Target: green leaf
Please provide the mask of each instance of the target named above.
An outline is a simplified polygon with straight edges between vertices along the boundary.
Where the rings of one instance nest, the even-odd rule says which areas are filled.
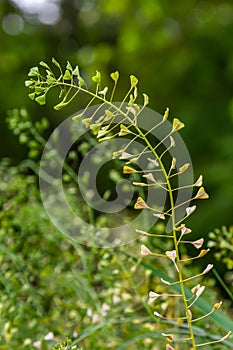
[[[111,72],[110,76],[116,84],[117,80],[118,82],[119,76],[119,72],[117,71],[112,73]]]
[[[98,71],[96,71],[96,75],[92,77],[92,81],[97,84],[100,84],[101,82],[101,73]]]
[[[46,102],[46,94],[42,94],[44,95],[41,95],[36,98],[35,97],[35,101],[39,103],[40,105],[44,105]]]
[[[40,75],[39,70],[39,68],[37,67],[32,67],[29,72],[28,75],[30,77],[36,76]]]
[[[71,80],[72,78],[71,72],[70,71],[66,69],[65,73],[63,77],[64,80]]]

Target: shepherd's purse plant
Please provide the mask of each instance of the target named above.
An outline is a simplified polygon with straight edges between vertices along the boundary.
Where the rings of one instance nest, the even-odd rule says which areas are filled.
[[[116,149],[112,157],[124,160],[123,173],[130,176],[138,175],[140,179],[132,183],[137,188],[145,189],[145,193],[137,197],[134,206],[135,210],[145,210],[156,219],[168,223],[169,231],[163,234],[158,234],[138,228],[136,233],[145,237],[158,237],[172,242],[172,249],[156,251],[151,251],[146,244],[141,245],[141,257],[152,256],[170,261],[174,268],[174,275],[160,280],[163,292],[158,292],[156,288],[149,292],[149,303],[154,309],[154,318],[162,322],[175,323],[177,327],[181,324],[187,324],[188,334],[185,338],[177,333],[162,333],[166,350],[183,349],[184,344],[193,350],[217,343],[222,343],[231,336],[232,330],[221,338],[202,343],[195,334],[195,325],[199,322],[218,310],[222,304],[221,300],[214,303],[211,310],[207,314],[201,315],[196,315],[195,304],[206,288],[205,282],[200,281],[214,266],[209,263],[204,270],[194,275],[187,276],[185,269],[186,264],[193,264],[208,253],[210,249],[202,249],[204,240],[201,236],[194,240],[188,239],[192,229],[186,226],[186,220],[196,209],[196,201],[209,198],[204,188],[202,175],[193,183],[179,187],[178,176],[183,176],[189,168],[190,164],[177,165],[177,158],[169,156],[169,150],[176,147],[174,137],[185,125],[177,117],[172,120],[171,126],[163,140],[159,141],[150,136],[151,131],[162,126],[167,120],[169,116],[169,110],[167,109],[159,122],[154,125],[152,129],[146,130],[139,126],[138,121],[149,102],[149,98],[146,94],[142,95],[143,101],[141,105],[137,102],[139,97],[137,88],[138,80],[134,75],[130,75],[130,87],[120,103],[113,103],[119,77],[118,71],[111,74],[112,88],[108,86],[102,86],[102,78],[101,73],[97,71],[92,80],[95,86],[89,89],[88,85],[81,75],[78,66],[74,67],[68,62],[64,70],[56,60],[52,58],[53,68],[45,62],[40,62],[40,67],[31,68],[25,84],[30,90],[29,97],[41,105],[45,104],[48,92],[52,89],[57,88],[59,92],[59,102],[54,106],[55,110],[59,110],[68,105],[72,100],[85,94],[91,98],[81,113],[73,118],[74,122],[83,124],[92,131],[99,142],[107,142],[112,139],[124,137],[127,141],[123,149]],[[164,208],[157,204],[154,197],[154,203],[148,203],[146,197],[146,191],[152,188],[158,188],[166,193],[166,204]],[[172,317],[156,307],[156,301],[167,299],[174,298],[174,305],[178,305],[178,310],[174,310]],[[178,192],[190,188],[194,193],[190,199],[177,204],[176,200]],[[189,244],[199,251],[196,255],[188,257],[185,247]],[[130,146],[137,141],[143,149],[139,152]],[[141,169],[136,162],[144,157],[145,163],[145,168]],[[98,108],[90,115],[89,107],[98,102]],[[180,208],[184,208],[184,214],[181,219],[177,213]],[[187,292],[187,286],[191,292]]]

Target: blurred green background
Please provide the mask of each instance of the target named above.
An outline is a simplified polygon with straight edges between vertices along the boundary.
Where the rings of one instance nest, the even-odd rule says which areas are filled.
[[[231,1],[203,1],[191,0],[187,1],[127,0],[32,0],[3,0],[0,4],[1,27],[0,32],[0,118],[1,157],[10,157],[15,164],[25,157],[25,150],[7,128],[5,118],[8,109],[25,107],[35,120],[44,117],[48,117],[54,127],[81,106],[74,103],[69,108],[58,113],[52,110],[53,98],[46,107],[39,107],[27,97],[28,90],[23,85],[30,67],[38,64],[40,60],[49,61],[53,57],[64,64],[68,59],[71,63],[80,65],[83,75],[88,79],[97,69],[106,74],[115,70],[120,70],[122,88],[128,86],[128,75],[134,73],[140,80],[139,90],[150,95],[150,107],[162,113],[168,105],[172,116],[178,116],[187,126],[182,132],[182,136],[191,154],[196,176],[203,173],[207,189],[211,196],[209,202],[201,203],[198,215],[194,215],[195,229],[205,233],[224,224],[231,225],[233,209],[233,106],[232,87],[233,65],[233,5]]]

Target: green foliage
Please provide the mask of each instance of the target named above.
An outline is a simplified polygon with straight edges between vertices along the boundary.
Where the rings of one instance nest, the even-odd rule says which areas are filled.
[[[211,248],[215,258],[223,264],[224,264],[226,269],[230,271],[233,269],[233,228],[232,226],[228,228],[224,226],[223,225],[221,229],[215,229],[214,232],[210,232],[209,235],[209,239],[208,246]]]
[[[161,277],[161,282],[167,287],[178,285],[178,294],[167,292],[158,293],[153,291],[149,292],[149,303],[151,304],[159,298],[178,298],[183,304],[179,313],[174,312],[172,317],[163,310],[162,315],[155,306],[154,316],[162,320],[184,322],[189,331],[188,336],[184,337],[170,333],[162,333],[167,342],[166,349],[174,349],[168,342],[173,342],[175,347],[184,341],[190,344],[194,350],[198,347],[204,347],[226,341],[233,334],[230,330],[226,335],[216,340],[199,342],[193,323],[200,321],[216,312],[221,306],[222,302],[215,303],[210,311],[200,316],[193,317],[193,305],[195,313],[195,304],[204,290],[206,286],[198,283],[191,288],[191,295],[187,296],[186,283],[205,275],[214,267],[210,264],[200,273],[186,275],[184,264],[190,265],[191,261],[204,257],[210,249],[202,249],[199,254],[189,258],[182,248],[188,243],[193,245],[196,249],[200,249],[204,241],[203,237],[194,241],[184,239],[191,231],[183,222],[196,210],[196,205],[187,206],[187,200],[177,204],[175,200],[175,194],[185,188],[199,188],[190,200],[207,199],[208,195],[202,185],[203,179],[202,174],[194,184],[189,184],[177,188],[173,184],[173,178],[182,175],[189,167],[189,162],[181,166],[176,165],[177,159],[173,157],[168,163],[164,161],[164,156],[170,148],[175,147],[175,142],[172,135],[185,126],[178,118],[174,118],[171,126],[163,140],[170,139],[170,145],[161,152],[159,147],[161,143],[152,143],[149,136],[152,130],[166,122],[168,115],[168,109],[159,123],[145,132],[139,125],[139,119],[143,117],[143,112],[149,101],[148,96],[144,94],[144,102],[142,107],[136,102],[138,95],[137,87],[138,79],[134,76],[130,75],[130,87],[119,106],[112,103],[119,76],[118,71],[110,75],[115,84],[108,98],[109,86],[101,87],[102,78],[98,70],[92,80],[96,86],[94,92],[87,87],[83,88],[79,81],[74,79],[74,71],[69,61],[64,71],[59,67],[59,75],[51,86],[49,75],[43,75],[37,67],[33,73],[29,72],[30,82],[26,84],[36,94],[39,86],[39,95],[44,96],[52,87],[59,87],[60,91],[59,97],[65,95],[62,101],[53,108],[58,109],[67,106],[80,91],[90,96],[90,101],[86,106],[83,113],[73,119],[78,121],[83,117],[82,123],[91,129],[100,142],[108,141],[114,138],[129,135],[133,135],[123,149],[114,151],[113,157],[126,160],[124,172],[128,174],[137,173],[143,173],[148,182],[132,182],[135,187],[147,187],[151,186],[160,187],[168,193],[168,205],[164,208],[157,207],[152,203],[147,203],[140,195],[134,206],[136,210],[146,209],[161,220],[171,221],[171,228],[169,233],[160,235],[152,232],[148,232],[138,229],[137,232],[143,236],[151,236],[166,239],[173,242],[171,249],[154,254],[146,245],[141,245],[141,256],[157,256],[171,261],[174,268],[173,281]],[[104,107],[101,111],[101,116],[96,119],[96,111],[86,117],[85,113],[95,100],[103,103],[97,109]],[[135,163],[146,154],[148,164],[152,162],[153,166],[148,166],[142,170],[135,169]],[[139,139],[145,148],[140,153],[137,149],[131,154],[128,149],[132,142]],[[186,214],[182,219],[177,219],[177,209],[184,205]],[[55,77],[53,70],[49,67],[49,72]],[[157,179],[157,171],[161,177]],[[70,73],[67,77],[67,68]]]

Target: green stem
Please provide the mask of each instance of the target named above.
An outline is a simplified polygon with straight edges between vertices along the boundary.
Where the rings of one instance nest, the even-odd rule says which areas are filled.
[[[142,138],[156,159],[159,163],[165,177],[170,199],[171,208],[170,208],[172,220],[173,233],[173,237],[176,254],[176,260],[178,271],[179,279],[179,283],[181,290],[184,306],[186,314],[187,321],[190,333],[190,337],[192,344],[192,349],[196,350],[196,346],[194,334],[192,324],[185,292],[184,281],[181,268],[181,264],[177,239],[175,228],[176,223],[175,216],[175,210],[176,208],[174,202],[172,186],[169,179],[169,175],[166,170],[161,158],[158,155],[155,150],[150,143],[146,136],[136,124],[134,126],[138,133]],[[68,84],[62,81],[63,86],[67,86],[75,88],[88,94],[93,97],[92,102],[95,98],[104,103],[109,105],[122,114],[124,117],[132,122],[128,115],[121,110],[121,108],[126,99],[129,95],[132,89],[129,90],[120,106],[121,107],[117,107],[111,102],[113,101],[108,101],[97,94],[87,90],[79,86],[71,84]]]
[[[179,254],[179,250],[177,242],[177,238],[175,229],[174,229],[176,224],[175,219],[175,207],[172,188],[168,175],[163,163],[148,140],[137,126],[135,126],[135,127],[140,135],[141,135],[151,151],[159,163],[165,177],[168,189],[170,199],[171,209],[172,224],[173,230],[173,237],[176,254],[176,259],[178,270],[179,278],[179,282],[181,290],[184,305],[188,324],[190,332],[190,336],[192,343],[193,350],[196,350],[196,347],[194,334],[192,325],[191,318],[189,311],[188,304],[186,297],[183,278],[181,267],[181,264]]]

